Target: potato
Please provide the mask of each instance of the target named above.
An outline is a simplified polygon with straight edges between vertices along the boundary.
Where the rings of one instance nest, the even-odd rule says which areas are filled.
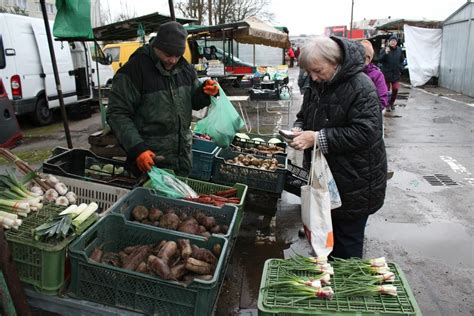
[[[149,213],[148,209],[145,206],[141,205],[136,205],[132,211],[132,218],[137,221],[141,221],[147,218]]]
[[[155,222],[160,220],[161,216],[163,215],[162,211],[157,208],[154,207],[149,210],[148,218],[151,222]]]
[[[179,227],[180,221],[179,217],[174,213],[167,213],[161,217],[159,227],[175,230]]]
[[[194,221],[187,220],[187,221],[181,223],[179,227],[178,226],[178,231],[187,233],[192,234],[198,234],[199,232],[199,228],[198,224]]]
[[[211,216],[206,216],[203,220],[201,224],[208,230],[212,229],[216,224],[215,218]]]

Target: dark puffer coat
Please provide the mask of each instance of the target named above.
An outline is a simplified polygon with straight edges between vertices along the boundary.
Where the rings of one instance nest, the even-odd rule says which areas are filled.
[[[382,119],[379,101],[374,85],[371,81],[362,71],[364,67],[364,47],[358,43],[341,38],[331,37],[341,48],[343,52],[343,61],[338,72],[330,82],[322,83],[311,82],[310,88],[306,90],[302,107],[297,116],[297,120],[294,125],[304,130],[325,131],[328,147],[328,152],[325,156],[335,179],[342,201],[342,207],[333,210],[333,218],[346,219],[356,219],[364,215],[372,214],[382,207],[385,198],[387,165],[385,147],[382,135]],[[306,168],[310,168],[311,150],[306,150],[304,162]]]
[[[400,80],[401,74],[403,70],[403,53],[400,47],[396,46],[395,48],[390,47],[388,55],[383,48],[380,52],[378,62],[379,62],[386,81],[391,82],[396,82]]]

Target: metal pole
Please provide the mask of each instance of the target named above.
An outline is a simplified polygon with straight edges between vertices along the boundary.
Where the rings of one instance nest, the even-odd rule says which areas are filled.
[[[170,16],[172,21],[176,21],[175,13],[174,8],[173,0],[169,0],[168,3],[169,1]]]
[[[96,41],[94,41],[95,55],[96,57],[97,81],[98,97],[101,121],[102,128],[105,129],[106,127],[106,117],[105,108],[102,102],[102,97],[100,81],[99,70],[99,61],[98,63],[99,52],[98,45]]]
[[[45,4],[45,0],[40,0],[41,7],[46,31],[52,64],[55,80],[60,106],[61,114],[63,122],[65,134],[66,134],[67,145],[69,149],[73,148],[72,142],[69,129],[67,115],[64,103],[62,89],[60,82],[55,54],[53,44],[50,27]]]
[[[352,40],[352,36],[353,22],[353,12],[354,4],[354,0],[352,0],[351,13],[350,28],[350,37]]]

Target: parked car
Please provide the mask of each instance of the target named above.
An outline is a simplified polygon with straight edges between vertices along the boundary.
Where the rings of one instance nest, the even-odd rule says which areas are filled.
[[[13,107],[9,99],[7,94],[3,83],[2,78],[0,78],[0,131],[1,129],[0,138],[0,148],[8,148],[12,147],[23,137],[14,112]],[[0,60],[0,64],[4,61]]]

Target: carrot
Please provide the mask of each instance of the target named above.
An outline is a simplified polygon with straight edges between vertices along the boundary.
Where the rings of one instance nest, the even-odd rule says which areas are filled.
[[[225,197],[231,197],[236,195],[237,193],[237,189],[235,188],[230,188],[230,189],[222,191],[220,191],[213,194],[215,195]]]

